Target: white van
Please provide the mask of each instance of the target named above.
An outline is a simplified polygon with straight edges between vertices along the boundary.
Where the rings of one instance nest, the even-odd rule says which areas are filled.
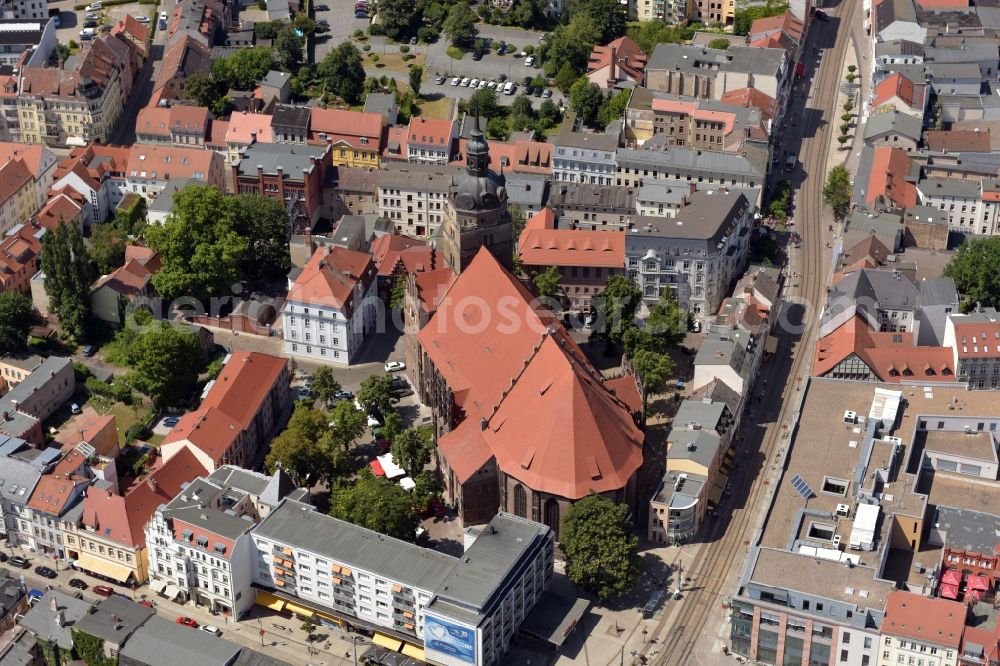
[[[515,88],[515,83],[508,81],[505,85],[503,89],[504,94],[509,95],[513,95]]]
[[[96,33],[94,28],[86,28],[80,31],[79,35],[82,40],[90,40],[95,37]]]

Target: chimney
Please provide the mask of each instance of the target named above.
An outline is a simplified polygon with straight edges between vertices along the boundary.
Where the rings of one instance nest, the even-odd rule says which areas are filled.
[[[19,402],[15,400],[11,400],[10,403],[11,401],[12,411],[17,412],[19,408]]]
[[[147,478],[146,482],[151,491],[156,492],[156,479],[152,475]]]
[[[614,45],[610,45],[610,60],[607,84],[609,89],[613,89],[617,82],[616,71],[617,49]]]

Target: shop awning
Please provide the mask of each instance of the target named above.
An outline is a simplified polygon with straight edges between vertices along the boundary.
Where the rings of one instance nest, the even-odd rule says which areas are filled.
[[[955,585],[945,584],[940,585],[940,596],[947,599],[958,599],[958,589]]]
[[[982,596],[982,592],[977,590],[973,590],[969,589],[966,593],[963,600],[967,603],[977,603],[981,600]]]
[[[258,592],[256,599],[257,604],[278,612],[282,611],[285,605],[285,601],[269,593],[263,592]]]
[[[423,649],[407,643],[404,643],[402,650],[402,654],[411,658],[416,659],[422,662],[425,661],[424,651]]]
[[[180,588],[175,585],[171,584],[166,587],[164,591],[164,595],[170,599],[175,599],[179,596],[181,592]]]
[[[778,338],[774,336],[768,336],[765,343],[765,352],[772,354],[776,353],[778,344]]]
[[[78,567],[90,572],[98,574],[122,583],[126,582],[133,573],[129,567],[95,557],[86,553],[81,553],[78,562]]]
[[[980,590],[985,591],[989,590],[990,586],[989,578],[981,574],[969,576],[967,583],[968,590]]]
[[[156,593],[159,593],[163,591],[167,585],[166,581],[158,580],[155,579],[150,581],[149,586],[152,591]]]
[[[373,644],[384,648],[397,653],[403,645],[403,642],[397,639],[378,633],[374,633],[372,640]]]
[[[961,575],[957,570],[948,569],[943,572],[941,579],[942,584],[945,584],[957,586],[961,584]]]
[[[290,602],[286,602],[285,609],[296,615],[307,618],[312,618],[315,612],[310,609],[303,607],[297,605]]]
[[[381,464],[378,460],[370,460],[370,466],[374,475],[378,477],[379,476],[385,476],[385,472]]]

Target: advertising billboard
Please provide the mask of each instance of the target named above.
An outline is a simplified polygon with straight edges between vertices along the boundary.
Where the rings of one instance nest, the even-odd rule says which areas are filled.
[[[431,650],[468,664],[476,664],[476,635],[474,629],[466,626],[453,623],[431,615],[425,615],[424,628],[424,636],[425,650]]]

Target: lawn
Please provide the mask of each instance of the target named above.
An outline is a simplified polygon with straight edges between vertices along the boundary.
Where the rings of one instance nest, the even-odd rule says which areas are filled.
[[[386,70],[400,72],[409,72],[410,65],[419,65],[423,66],[425,63],[425,58],[423,54],[416,55],[416,57],[407,61],[402,60],[403,54],[396,53],[376,54],[379,58],[377,62],[372,62],[370,58],[372,54],[369,52],[369,63],[381,70]]]
[[[146,439],[147,443],[156,448],[159,448],[162,444],[163,440],[165,439],[165,435],[159,434],[154,434]]]
[[[421,99],[419,104],[421,117],[428,118],[451,120],[454,106],[454,100],[446,96],[440,96],[439,98],[432,100]]]
[[[119,402],[114,401],[102,396],[93,395],[85,403],[103,415],[111,413],[115,416],[119,443],[120,447],[125,444],[125,435],[128,427],[139,421],[148,407],[148,401],[143,399],[132,406]]]

